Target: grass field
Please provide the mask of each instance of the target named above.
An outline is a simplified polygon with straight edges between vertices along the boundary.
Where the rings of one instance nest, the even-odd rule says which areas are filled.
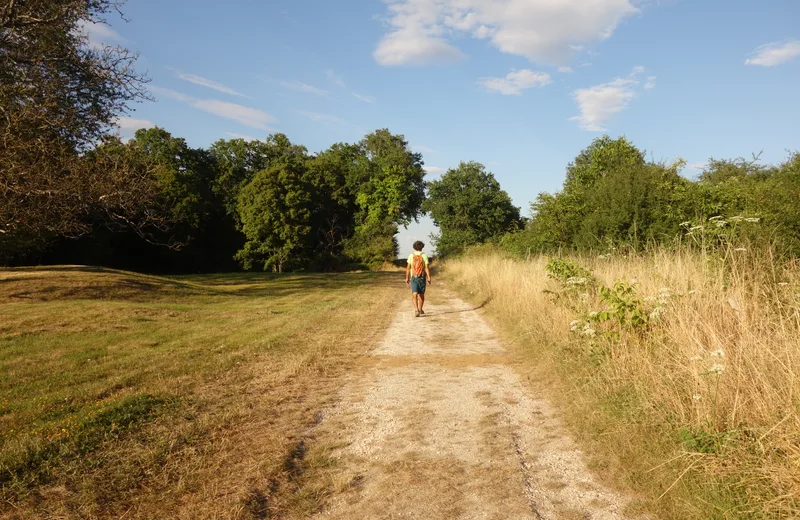
[[[96,268],[66,267],[0,269],[0,516],[11,518],[264,518],[292,508],[292,486],[304,463],[304,434],[334,391],[337,376],[376,341],[391,318],[403,278],[395,273],[355,273],[322,275],[225,274],[165,278]]]
[[[551,397],[566,413],[573,431],[602,473],[640,494],[644,508],[659,518],[680,520],[745,519],[787,519],[800,517],[800,301],[800,271],[797,265],[771,257],[768,251],[733,249],[719,252],[657,251],[641,256],[583,257],[570,260],[592,272],[574,273],[563,263],[550,268],[559,276],[548,276],[548,258],[534,257],[526,261],[513,260],[492,249],[446,263],[445,272],[474,302],[489,300],[486,310],[538,379],[548,383]]]

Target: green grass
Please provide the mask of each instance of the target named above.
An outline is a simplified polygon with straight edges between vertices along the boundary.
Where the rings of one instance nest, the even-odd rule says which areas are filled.
[[[387,310],[403,285],[397,273],[356,273],[321,275],[226,274],[164,278],[96,268],[61,267],[0,270],[0,507],[0,512],[27,518],[50,515],[72,517],[115,517],[125,511],[146,518],[154,511],[176,515],[190,506],[211,516],[247,518],[252,496],[264,496],[266,505],[280,485],[281,465],[291,447],[335,386],[331,381],[372,341],[392,316]],[[217,485],[227,487],[222,499]]]

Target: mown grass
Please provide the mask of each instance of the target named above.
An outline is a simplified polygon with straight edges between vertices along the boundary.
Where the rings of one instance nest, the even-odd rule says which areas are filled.
[[[296,475],[289,464],[318,412],[332,396],[337,378],[358,355],[369,348],[388,322],[403,280],[396,273],[356,273],[316,275],[230,274],[163,278],[111,270],[82,267],[0,269],[0,517],[25,518],[265,518],[281,513]]]
[[[787,519],[800,517],[800,273],[797,265],[772,257],[769,251],[734,248],[722,251],[654,251],[640,256],[576,257],[555,266],[562,276],[548,276],[548,258],[534,257],[522,262],[490,249],[448,262],[443,271],[473,301],[490,300],[486,310],[541,382],[546,382],[554,401],[566,410],[569,424],[601,473],[640,495],[631,510],[644,510],[664,519]],[[615,286],[616,282],[634,283],[633,295],[622,296],[626,286]],[[580,265],[591,272],[576,275],[569,265]]]

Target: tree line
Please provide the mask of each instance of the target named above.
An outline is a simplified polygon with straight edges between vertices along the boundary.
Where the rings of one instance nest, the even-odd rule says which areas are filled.
[[[418,217],[424,196],[424,174],[422,156],[411,151],[403,137],[380,129],[354,144],[337,144],[316,155],[279,133],[263,141],[221,140],[206,149],[194,148],[161,128],[140,130],[126,143],[114,134],[116,121],[134,103],[149,100],[146,77],[135,72],[136,55],[124,48],[91,42],[86,29],[119,12],[122,2],[117,0],[40,0],[29,2],[0,2],[0,264],[83,263],[152,271],[190,272],[228,270],[239,268],[276,270],[333,269],[352,262],[370,265],[397,257],[396,229]]]
[[[397,253],[396,231],[427,212],[440,229],[433,238],[439,255],[456,255],[472,244],[494,242],[519,255],[560,251],[605,251],[621,247],[638,249],[654,243],[726,241],[734,234],[780,244],[788,254],[800,256],[800,154],[793,154],[781,165],[764,166],[755,160],[711,160],[697,180],[680,175],[685,162],[667,164],[651,161],[626,138],[598,137],[569,164],[561,192],[541,194],[531,204],[530,218],[524,218],[492,174],[477,162],[465,162],[426,184],[422,156],[412,151],[403,136],[379,129],[356,143],[338,143],[316,155],[279,133],[261,141],[219,140],[207,148],[195,148],[161,128],[139,130],[127,143],[114,135],[115,120],[133,103],[148,100],[145,77],[135,72],[136,55],[124,48],[88,42],[86,24],[101,23],[121,6],[117,0],[39,0],[35,2],[0,2],[0,264],[78,263],[163,272],[191,272],[251,269],[282,271],[343,269],[354,264],[369,266],[395,260]]]
[[[498,228],[488,229],[481,215],[505,207],[506,199],[491,201],[471,195],[466,183],[460,182],[464,167],[449,171],[440,181],[432,183],[426,205],[441,228],[441,252],[454,254],[473,244],[493,242],[520,256],[574,251],[604,254],[619,249],[642,250],[652,245],[690,244],[701,247],[730,244],[734,241],[776,245],[784,255],[800,257],[800,153],[791,153],[783,163],[776,165],[761,165],[758,159],[710,160],[695,180],[681,175],[685,160],[669,164],[646,160],[646,154],[624,137],[597,137],[568,165],[562,189],[555,193],[542,193],[531,203],[529,219],[511,219]]]

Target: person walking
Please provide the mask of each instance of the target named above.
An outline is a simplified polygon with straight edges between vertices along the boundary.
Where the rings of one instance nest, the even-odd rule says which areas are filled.
[[[406,284],[411,286],[412,294],[412,301],[415,311],[415,318],[425,314],[423,307],[424,307],[426,287],[427,284],[432,284],[428,258],[426,254],[421,251],[424,247],[424,243],[420,241],[416,241],[413,245],[414,252],[408,257],[405,276]]]

